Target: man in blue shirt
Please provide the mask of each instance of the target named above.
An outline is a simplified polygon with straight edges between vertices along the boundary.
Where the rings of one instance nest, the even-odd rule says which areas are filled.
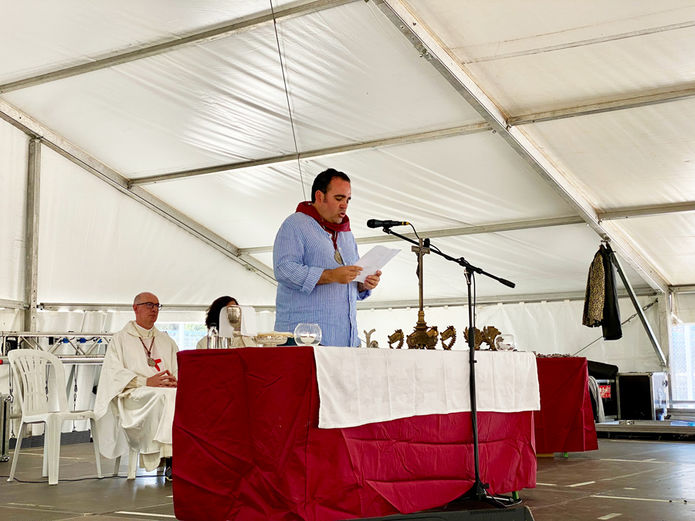
[[[273,252],[274,273],[278,284],[276,299],[276,331],[292,331],[299,322],[317,323],[322,328],[322,345],[343,346],[359,346],[356,319],[356,301],[367,298],[379,283],[381,271],[368,276],[360,283],[353,281],[363,269],[353,264],[360,258],[346,211],[351,198],[351,185],[348,175],[333,169],[327,169],[315,178],[312,188],[312,200],[301,202],[296,211],[283,222],[276,236]]]

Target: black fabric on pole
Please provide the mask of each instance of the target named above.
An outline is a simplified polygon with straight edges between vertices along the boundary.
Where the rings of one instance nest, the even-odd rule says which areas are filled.
[[[615,281],[615,272],[613,264],[611,260],[612,250],[601,245],[600,250],[603,262],[605,277],[605,295],[602,324],[603,336],[605,340],[616,340],[622,338],[622,332],[618,301],[617,287]]]

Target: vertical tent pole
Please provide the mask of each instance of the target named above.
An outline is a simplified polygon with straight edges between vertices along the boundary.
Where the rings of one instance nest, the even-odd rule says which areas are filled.
[[[23,330],[33,332],[37,330],[38,268],[40,183],[41,157],[41,143],[39,138],[34,137],[29,140],[28,152],[27,186],[26,197],[25,256],[25,288],[24,297],[25,305]]]

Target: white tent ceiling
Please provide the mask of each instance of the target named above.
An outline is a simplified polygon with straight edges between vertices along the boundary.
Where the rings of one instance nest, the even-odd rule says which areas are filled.
[[[0,227],[0,300],[24,300],[24,206],[29,135],[41,138],[38,285],[38,302],[123,303],[146,285],[171,304],[206,304],[219,293],[232,293],[249,304],[272,305],[274,292],[268,277],[274,233],[282,220],[307,196],[314,175],[331,165],[353,178],[353,199],[349,214],[362,251],[379,242],[404,250],[389,266],[370,304],[410,303],[417,298],[414,257],[408,246],[365,227],[367,218],[407,219],[444,251],[517,283],[513,291],[481,276],[477,295],[492,300],[582,294],[589,264],[602,236],[610,238],[634,287],[659,289],[695,285],[695,53],[695,5],[692,0],[585,2],[538,0],[528,2],[425,0],[271,2],[278,25],[273,24],[269,1],[190,1],[53,2],[0,0],[6,30],[0,33],[0,126],[1,203],[7,217]],[[461,268],[431,254],[425,261],[425,298],[442,303],[466,298]]]

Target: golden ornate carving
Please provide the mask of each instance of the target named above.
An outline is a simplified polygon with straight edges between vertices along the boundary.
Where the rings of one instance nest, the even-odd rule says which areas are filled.
[[[484,339],[481,331],[474,327],[474,341],[473,343],[476,350],[480,349],[480,347]],[[467,326],[464,331],[464,337],[468,346],[469,338],[469,329]]]
[[[494,341],[497,336],[501,333],[496,327],[492,326],[487,326],[483,328],[483,341],[489,345],[491,350],[497,350],[497,348]]]
[[[424,319],[424,311],[420,310],[418,313],[418,320],[412,333],[407,338],[407,343],[410,349],[435,349],[438,339],[438,330],[436,326],[428,327]]]
[[[398,329],[392,334],[388,336],[388,344],[391,349],[400,349],[402,346],[405,338],[402,329]],[[398,344],[394,346],[395,342]]]
[[[480,349],[481,344],[484,342],[489,345],[490,350],[497,350],[497,349],[494,343],[495,338],[501,333],[496,327],[492,326],[485,326],[482,331],[476,328],[475,329],[474,344],[475,350]],[[464,332],[464,337],[468,343],[468,330],[467,326]]]
[[[456,331],[453,325],[449,325],[440,335],[441,342],[443,349],[447,350],[451,350],[451,349],[454,344],[456,340]],[[445,342],[450,339],[449,343]]]

